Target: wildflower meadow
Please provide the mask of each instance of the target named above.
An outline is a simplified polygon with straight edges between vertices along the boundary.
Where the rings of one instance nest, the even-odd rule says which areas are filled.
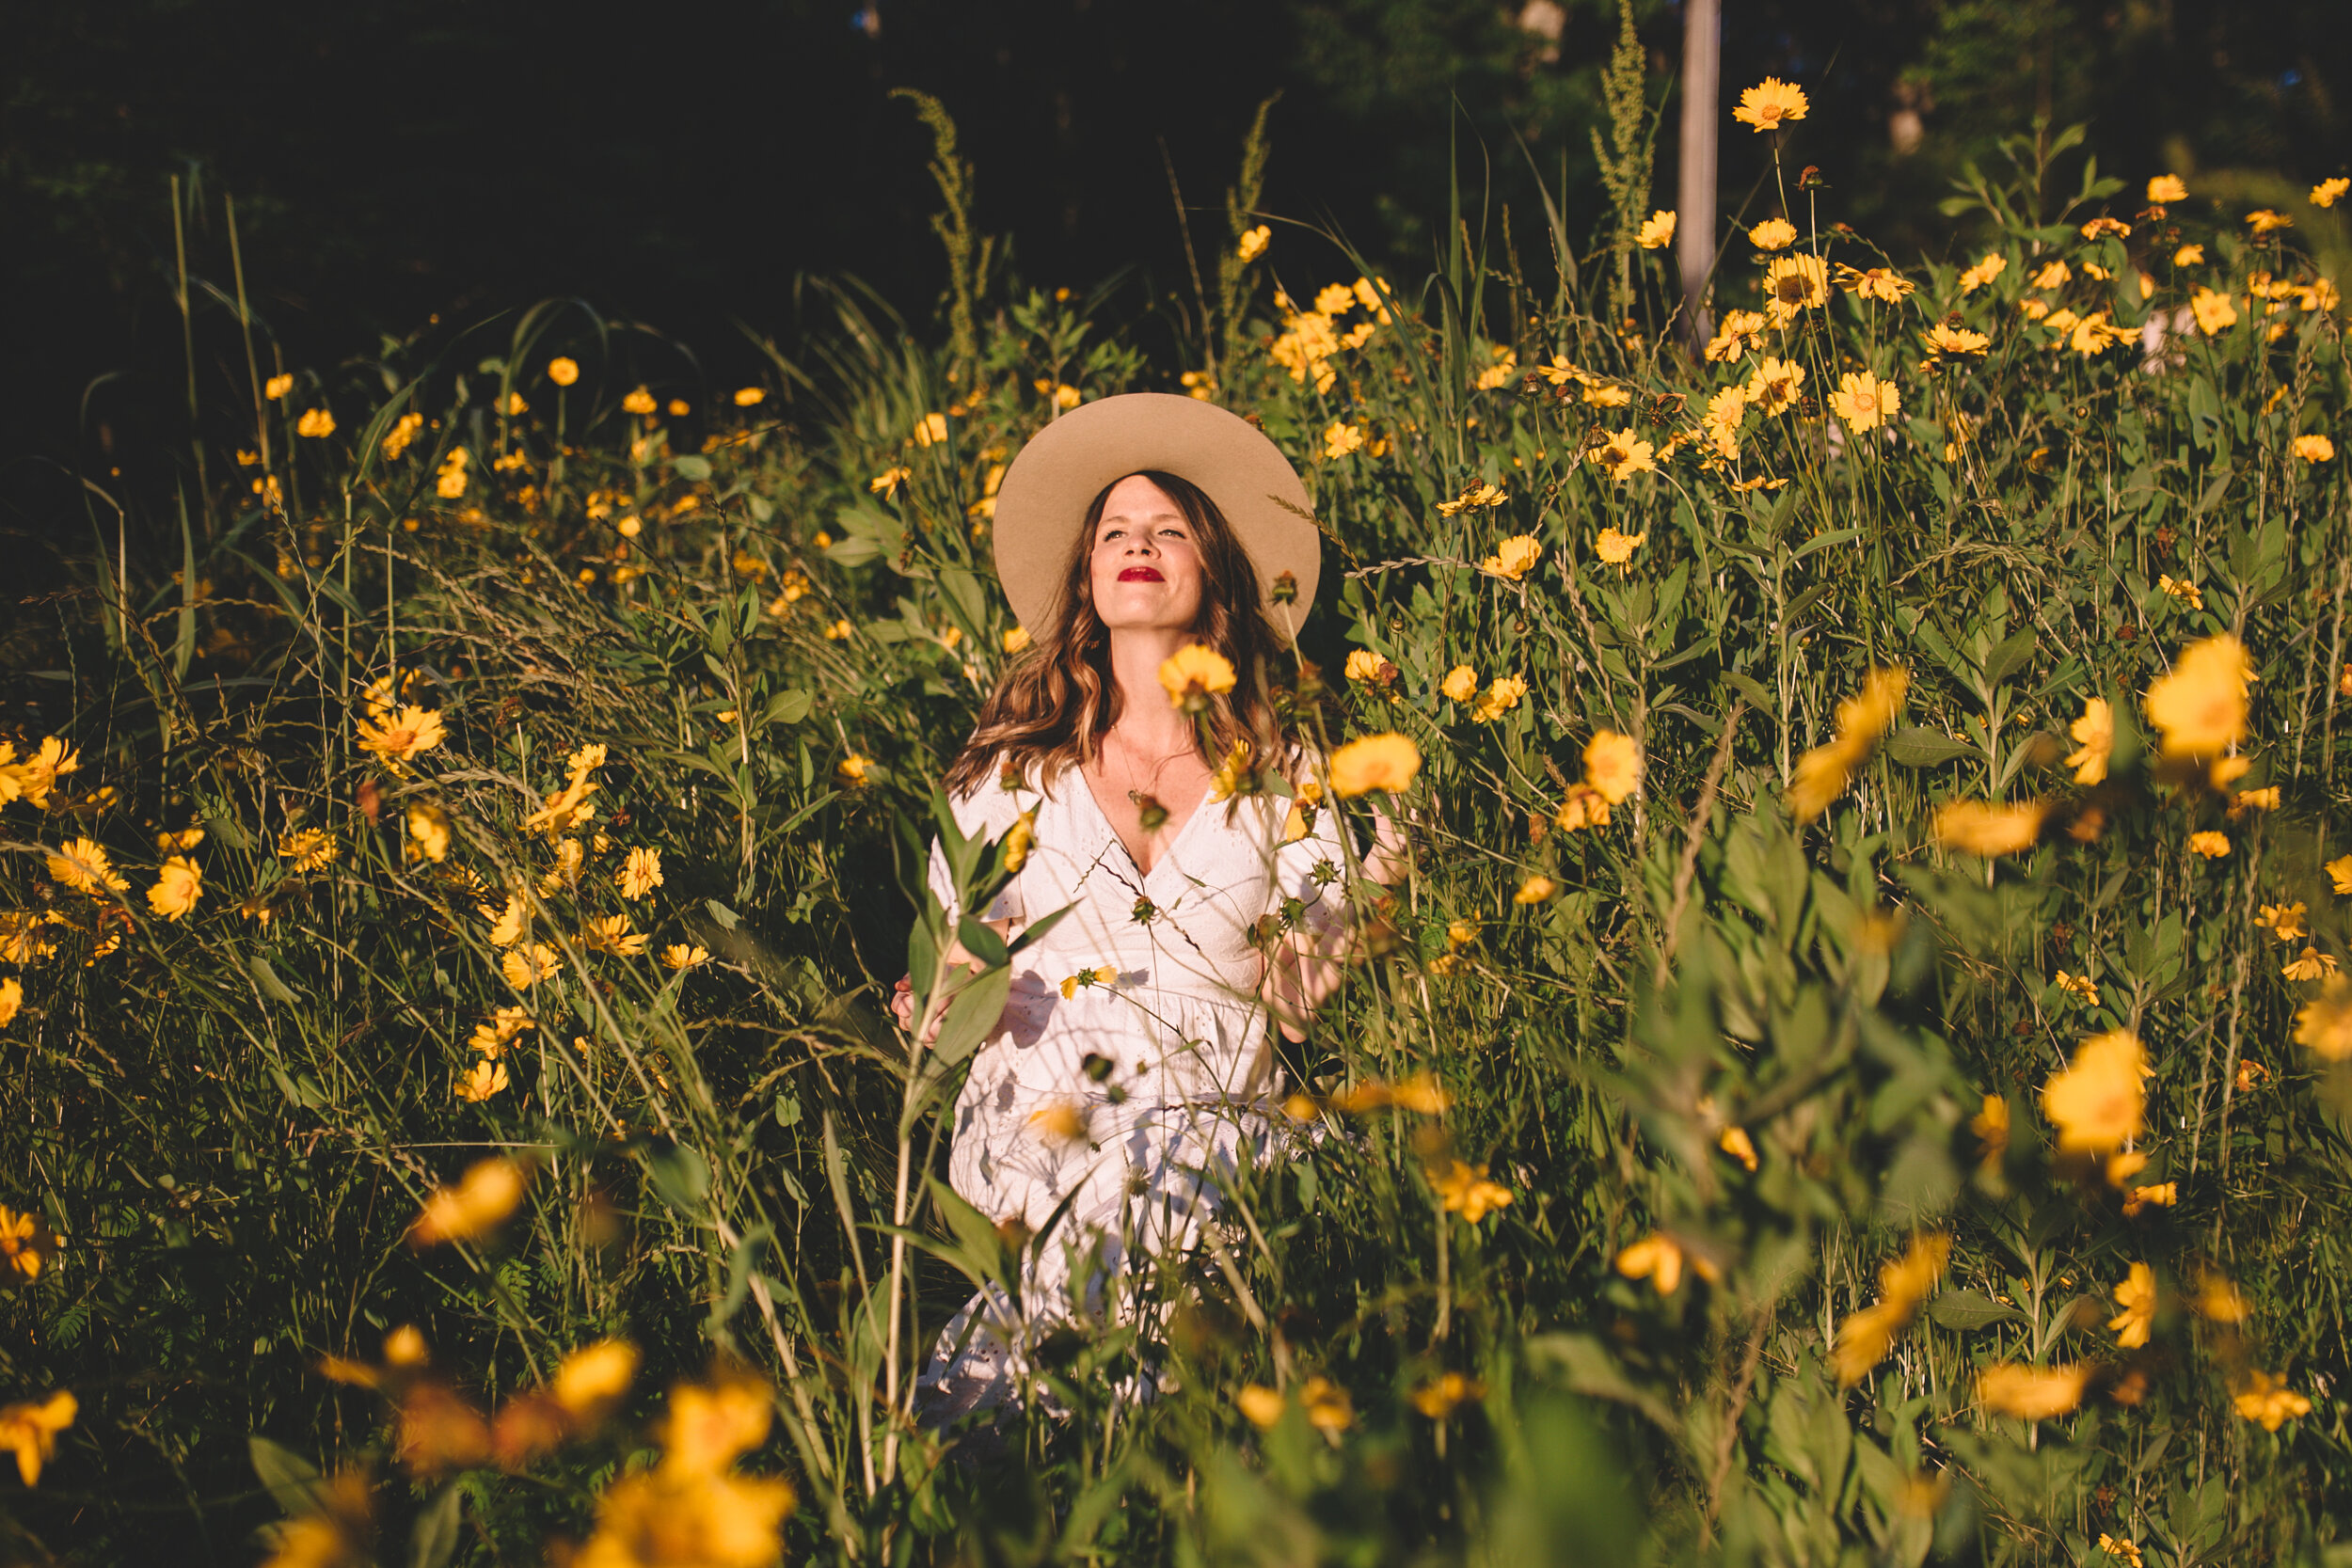
[[[249,255],[188,256],[192,430],[166,511],[90,473],[75,581],[14,635],[0,769],[0,1557],[22,1561],[358,1564],[1949,1562],[2173,1565],[2352,1560],[2352,671],[2343,301],[2313,256],[2342,249],[2338,178],[2285,211],[2220,201],[2162,167],[2101,169],[2058,127],[2026,129],[1952,195],[1947,254],[1890,257],[1845,223],[1820,170],[1774,163],[1688,308],[1638,92],[1618,103],[1602,231],[1457,195],[1426,270],[1404,276],[1260,203],[1264,116],[1219,213],[1193,214],[1203,267],[1140,328],[1120,294],[1031,284],[974,225],[975,171],[933,103],[946,282],[936,320],[900,320],[849,282],[810,286],[827,319],[743,386],[710,386],[681,344],[570,299],[325,363],[289,363],[246,306]],[[975,1211],[946,1187],[946,1109],[1021,958],[966,924],[967,971],[924,871],[936,834],[964,907],[1003,881],[1028,846],[961,841],[935,791],[985,692],[1027,644],[992,575],[993,498],[1020,444],[1063,410],[1122,390],[1189,392],[1255,420],[1307,477],[1326,569],[1278,694],[1311,759],[1303,784],[1236,751],[1215,787],[1337,816],[1353,853],[1317,872],[1355,911],[1346,982],[1283,1064],[1283,1132],[1190,1252],[1158,1260],[1141,1312],[1080,1323],[1039,1349],[1024,1412],[927,1428],[914,1380],[948,1313],[1058,1237]],[[1753,85],[1724,130],[1777,146],[1819,87]],[[891,1017],[904,973],[929,1033]]]

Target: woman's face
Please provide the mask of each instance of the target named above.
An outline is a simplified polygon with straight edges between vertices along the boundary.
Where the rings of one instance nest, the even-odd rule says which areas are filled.
[[[1174,499],[1150,480],[1137,474],[1120,481],[1110,491],[1094,532],[1089,567],[1092,597],[1099,617],[1107,628],[1184,631],[1195,626],[1202,602],[1204,574],[1194,529]]]

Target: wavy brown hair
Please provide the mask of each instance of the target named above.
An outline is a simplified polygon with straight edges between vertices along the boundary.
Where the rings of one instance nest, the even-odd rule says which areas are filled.
[[[1041,788],[1097,756],[1101,736],[1120,718],[1121,698],[1110,669],[1109,634],[1092,600],[1090,563],[1094,536],[1111,490],[1126,478],[1147,478],[1173,499],[1188,522],[1203,568],[1203,592],[1192,636],[1231,661],[1237,675],[1232,691],[1215,697],[1196,731],[1201,756],[1214,768],[1243,740],[1260,764],[1285,765],[1290,752],[1271,698],[1267,671],[1284,644],[1263,612],[1261,584],[1253,562],[1215,502],[1199,487],[1171,472],[1144,470],[1109,484],[1092,499],[1073,538],[1054,623],[1007,669],[980,713],[975,731],[945,775],[950,794],[969,794],[994,772],[1014,770]]]

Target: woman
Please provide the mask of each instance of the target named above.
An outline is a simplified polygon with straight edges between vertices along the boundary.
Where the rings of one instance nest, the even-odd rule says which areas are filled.
[[[1140,1269],[1152,1256],[1188,1244],[1216,1199],[1215,1182],[1261,1145],[1271,1126],[1262,1108],[1275,1081],[1269,1014],[1294,1037],[1336,980],[1346,853],[1329,817],[1275,793],[1228,794],[1217,773],[1232,756],[1299,785],[1309,777],[1275,716],[1265,676],[1312,600],[1319,547],[1300,481],[1269,440],[1238,417],[1189,398],[1140,393],[1104,400],[1064,415],[1026,446],[1002,482],[995,512],[998,574],[1034,646],[1007,672],[946,780],[961,832],[995,838],[1029,815],[1035,842],[1013,883],[983,916],[1005,932],[1067,906],[1069,914],[1016,958],[1009,1002],[974,1063],[954,1112],[950,1181],[961,1196],[1010,1232],[1034,1235],[1015,1300],[982,1293],[951,1322],[921,1383],[927,1416],[940,1421],[1013,1395],[1024,1352],[1044,1330],[1075,1318],[1133,1321]],[[1234,678],[1197,717],[1179,705],[1162,674],[1203,662],[1200,648],[1230,663]],[[943,857],[933,855],[932,886],[945,905],[952,899]],[[1268,598],[1277,580],[1296,585],[1279,607]],[[897,1010],[908,1022],[911,995],[901,980]]]

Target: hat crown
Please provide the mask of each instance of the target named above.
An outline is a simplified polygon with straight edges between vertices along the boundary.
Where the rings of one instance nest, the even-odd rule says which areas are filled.
[[[1020,623],[1035,630],[1046,627],[1058,611],[1065,568],[1092,500],[1118,480],[1145,470],[1171,473],[1196,485],[1215,502],[1257,569],[1262,605],[1273,626],[1285,633],[1305,618],[1320,578],[1320,538],[1304,482],[1270,438],[1245,419],[1200,399],[1160,393],[1127,393],[1101,399],[1060,414],[1020,451],[998,487],[993,520],[994,549],[1000,582]],[[1286,572],[1296,583],[1296,599],[1280,613],[1271,602],[1275,583]]]

